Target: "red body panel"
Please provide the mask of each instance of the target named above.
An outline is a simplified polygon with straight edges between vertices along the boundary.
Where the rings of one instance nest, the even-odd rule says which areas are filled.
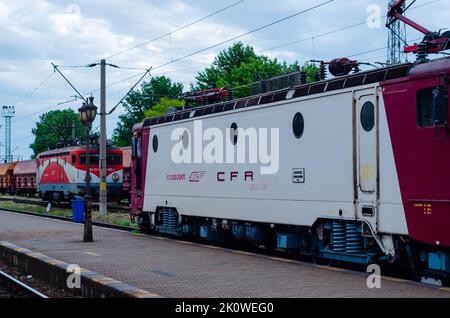
[[[123,182],[122,189],[124,193],[128,195],[130,193],[131,189],[131,158],[132,152],[131,147],[125,147],[121,148],[123,152]]]
[[[142,129],[142,125],[138,130],[134,130],[141,136],[141,161],[139,165],[136,157],[132,157],[132,164],[131,168],[132,174],[132,178],[131,205],[131,215],[136,216],[143,212],[144,198],[145,188],[145,184],[147,169],[146,170],[147,164],[148,154],[150,150],[147,148],[149,147],[150,129],[148,128]],[[137,186],[137,179],[136,175],[138,172],[140,174],[141,182],[141,187],[140,190]]]
[[[68,184],[69,180],[66,173],[61,165],[55,162],[51,162],[45,169],[41,177],[40,182],[42,184]]]
[[[417,125],[416,110],[416,94],[419,89],[432,88],[443,84],[442,73],[450,73],[450,59],[439,62],[435,62],[419,65],[409,78],[383,83],[383,94],[397,171],[410,237],[418,241],[434,245],[450,246],[450,136],[444,139],[437,138],[436,131],[433,127],[420,129]]]

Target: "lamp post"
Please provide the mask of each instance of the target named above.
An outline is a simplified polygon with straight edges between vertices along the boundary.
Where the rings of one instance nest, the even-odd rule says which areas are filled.
[[[85,128],[86,148],[86,175],[85,180],[86,184],[85,197],[85,212],[84,235],[83,242],[93,242],[92,219],[92,200],[90,183],[91,179],[90,172],[90,133],[93,121],[94,121],[97,114],[97,108],[93,102],[95,97],[90,97],[88,103],[83,103],[83,106],[78,110],[80,119]]]

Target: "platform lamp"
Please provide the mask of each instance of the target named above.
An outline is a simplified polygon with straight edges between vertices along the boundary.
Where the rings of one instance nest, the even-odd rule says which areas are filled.
[[[92,126],[92,124],[96,117],[97,113],[97,108],[94,104],[94,97],[89,97],[88,103],[84,102],[82,107],[78,109],[80,120],[85,127],[86,149],[86,173],[85,182],[86,186],[85,193],[85,211],[84,234],[83,242],[93,242],[92,219],[92,199],[90,181],[91,183],[90,166],[90,133]]]

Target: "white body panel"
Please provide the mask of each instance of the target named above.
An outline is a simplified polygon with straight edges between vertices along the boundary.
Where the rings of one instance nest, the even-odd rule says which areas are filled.
[[[241,128],[280,128],[279,171],[275,175],[260,175],[260,164],[175,164],[171,158],[171,151],[176,142],[171,140],[172,130],[183,127],[193,133],[194,119],[159,125],[150,127],[150,142],[146,167],[144,211],[153,212],[159,207],[175,207],[180,214],[184,215],[256,222],[312,226],[318,218],[333,218],[356,219],[359,214],[355,203],[353,131],[353,102],[355,91],[350,90],[316,95],[260,106],[237,110],[196,118],[202,120],[204,130],[211,127],[219,128],[225,136],[224,141],[230,142],[226,130],[234,122]],[[381,103],[380,108],[380,137],[383,141],[380,153],[381,200],[378,204],[377,218],[387,218],[378,222],[380,231],[407,234],[400,194],[384,108]],[[294,116],[298,111],[303,115],[305,124],[303,136],[299,139],[294,136],[292,126]],[[305,183],[293,183],[293,169],[305,169]],[[199,182],[190,182],[190,175],[196,172],[203,172]],[[156,134],[159,141],[157,154],[152,149],[152,139]],[[245,171],[254,171],[254,181],[244,179]],[[217,172],[225,172],[226,182],[217,182]],[[232,171],[239,172],[239,176],[231,182],[229,176]],[[364,88],[376,92],[376,87],[372,85]],[[168,176],[179,176],[179,178],[168,178]],[[357,111],[357,121],[361,117]]]

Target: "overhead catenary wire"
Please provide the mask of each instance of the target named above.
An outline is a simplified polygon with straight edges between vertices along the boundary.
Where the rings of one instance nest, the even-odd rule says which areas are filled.
[[[204,52],[222,45],[236,40],[267,28],[288,20],[313,10],[317,9],[330,3],[335,1],[333,0],[329,0],[319,4],[306,9],[300,11],[286,17],[276,20],[272,22],[239,35],[220,42],[208,47],[194,52],[168,62],[157,66],[152,69],[156,70],[166,66],[172,64]]]
[[[311,38],[316,38],[325,36],[329,35],[349,29],[354,27],[366,24],[366,19],[365,21],[337,29],[326,32],[312,37],[290,42],[258,52],[262,53],[279,48],[296,44],[305,41],[311,40]],[[119,81],[107,85],[107,87],[111,87],[130,80],[142,75],[146,72],[141,72],[131,76]],[[198,65],[197,67],[187,68],[180,69],[157,74],[155,75],[169,74],[183,71],[194,68],[203,67]],[[410,11],[415,9],[421,7],[441,1],[442,0],[434,0],[412,7]],[[153,69],[160,68],[178,61],[179,59],[177,59],[163,65],[159,65]],[[203,52],[207,50],[220,45],[219,43],[214,46],[201,50]],[[184,59],[194,55],[195,54],[189,54],[189,56],[182,57],[180,59]],[[371,53],[384,48],[379,48],[374,50],[370,50]],[[90,92],[91,95],[99,89]],[[360,55],[362,54],[357,54],[356,55],[352,55],[349,57]],[[381,17],[376,19],[382,19],[386,17]],[[134,69],[139,70],[138,67]],[[368,51],[364,53],[369,53]],[[124,66],[120,68],[125,68]]]
[[[367,20],[366,20],[350,25],[346,26],[319,34],[306,38],[301,39],[294,41],[292,41],[278,45],[262,51],[259,53],[264,53],[270,51],[289,46],[312,40],[318,38],[326,36],[347,30],[356,27],[363,25],[367,25]],[[409,11],[432,4],[442,1],[440,0],[433,0],[410,8]],[[374,19],[374,21],[377,21],[382,20],[387,18],[383,16],[384,17],[379,17]]]
[[[241,0],[225,7],[220,9],[194,21],[180,27],[163,35],[159,36],[147,41],[145,41],[141,43],[130,48],[126,49],[123,50],[113,54],[106,57],[103,59],[110,59],[122,54],[126,53],[138,48],[166,37],[174,34],[189,27],[205,20],[216,15],[234,7],[246,1],[247,0]]]
[[[335,1],[333,0],[329,0],[319,4],[297,12],[288,16],[274,21],[252,30],[233,37],[210,46],[196,51],[178,58],[162,64],[152,68],[152,71],[162,68],[166,66],[180,61],[207,51],[222,45],[236,40],[246,36],[257,32],[270,27],[298,16],[300,15],[319,8]],[[133,78],[138,77],[144,73],[140,73],[123,80],[106,86],[107,88],[121,83]],[[98,89],[91,91],[91,94],[99,90]]]
[[[280,48],[289,46],[308,41],[340,32],[359,26],[368,24],[366,19],[364,21],[343,27],[329,31],[306,38],[281,44],[271,48],[263,50],[257,53],[260,54]],[[144,73],[140,73],[124,79],[107,85],[107,88],[117,85],[142,75]],[[429,5],[435,3],[442,1],[440,0],[433,0],[410,8],[410,11],[415,9]],[[187,69],[181,69],[177,70],[158,74],[155,75],[162,75],[184,71]],[[152,69],[155,70],[159,68],[173,63],[178,60],[174,60],[165,65],[161,65]],[[386,17],[381,17],[374,19],[377,20],[386,19]],[[207,50],[214,47],[209,47],[209,48],[202,50],[202,52]],[[91,94],[99,90],[98,88],[90,93]],[[193,56],[194,54],[190,56],[183,57],[183,59],[189,57]],[[213,46],[216,47],[220,45],[220,44]]]
[[[58,72],[63,78],[71,87],[78,95],[81,99],[87,103],[87,102],[86,98],[82,95],[81,94],[75,87],[67,78],[59,69],[54,63],[51,63],[54,68],[54,70]]]
[[[140,44],[131,48],[126,49],[109,56],[106,58],[111,58],[130,51],[145,45],[163,38],[167,36],[178,32],[189,27],[207,19],[225,11],[234,7],[246,1],[247,0],[240,0],[216,11],[183,26],[164,35],[155,38],[148,41],[143,42]],[[23,100],[25,100],[28,96],[33,94],[35,91],[39,90],[42,85],[51,77],[53,76],[54,72],[52,72],[47,79],[44,80],[43,83],[39,84],[38,87],[28,94]],[[62,68],[85,68],[90,66],[88,65],[72,65],[64,66],[63,64]],[[135,70],[139,70],[146,71],[146,69],[142,69],[131,67],[117,67],[123,69]],[[134,78],[142,74],[141,73],[128,79]],[[15,103],[17,104],[23,101],[21,100]],[[34,112],[31,116],[35,114]]]
[[[49,75],[45,77],[45,79],[40,82],[37,86],[23,97],[14,103],[12,104],[16,105],[19,104],[23,102],[31,96],[40,89],[41,89],[41,87],[47,83],[54,74],[53,70]]]
[[[211,46],[197,51],[179,58],[175,59],[171,61],[160,65],[153,68],[155,70],[190,57],[201,53],[211,49],[222,45],[259,31],[288,20],[310,11],[317,9],[321,7],[334,1],[335,0],[328,0],[319,4],[295,13],[262,26],[234,37]],[[149,71],[149,69],[141,78],[119,102],[112,109],[107,115],[111,115],[117,108],[134,89],[142,79],[146,76]]]
[[[150,71],[150,69],[148,69],[142,76],[130,89],[122,98],[107,114],[107,115],[111,115],[117,108],[118,106],[122,104],[122,103],[126,98],[135,88],[147,75]]]

